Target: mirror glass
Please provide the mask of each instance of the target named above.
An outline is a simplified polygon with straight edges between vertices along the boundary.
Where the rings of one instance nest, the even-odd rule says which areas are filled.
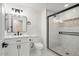
[[[27,21],[26,16],[18,15],[9,14],[5,14],[5,28],[7,32],[25,32],[26,30],[26,25]]]

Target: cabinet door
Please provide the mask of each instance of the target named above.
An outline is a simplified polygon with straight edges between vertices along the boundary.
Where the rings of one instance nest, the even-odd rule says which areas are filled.
[[[5,49],[4,47],[4,55],[7,56],[18,56],[17,45],[18,44],[12,44],[8,45]]]
[[[20,55],[23,56],[29,56],[30,50],[30,43],[23,43],[21,44]]]
[[[1,44],[0,46],[0,56],[4,55],[3,54],[3,50]]]

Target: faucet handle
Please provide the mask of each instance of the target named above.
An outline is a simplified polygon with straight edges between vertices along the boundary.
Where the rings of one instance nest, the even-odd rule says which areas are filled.
[[[22,35],[22,33],[19,34]]]
[[[32,39],[29,39],[29,41],[32,41]]]
[[[13,34],[16,35],[16,34],[17,33]]]

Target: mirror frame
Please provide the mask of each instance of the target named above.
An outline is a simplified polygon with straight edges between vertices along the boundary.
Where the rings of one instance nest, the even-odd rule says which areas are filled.
[[[17,16],[25,17],[26,19],[25,18],[26,22],[26,31],[19,31],[22,32],[27,32],[27,17],[23,15],[18,15],[16,14],[12,15],[14,14],[5,13],[5,31],[7,31],[7,33],[17,33],[13,31],[13,19],[12,18],[14,15]],[[6,22],[10,20],[6,18],[6,15],[10,15],[12,20],[11,21],[11,29],[12,30],[8,31],[9,27],[9,22]]]

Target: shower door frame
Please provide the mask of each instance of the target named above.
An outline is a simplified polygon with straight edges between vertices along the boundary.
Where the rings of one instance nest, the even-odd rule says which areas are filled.
[[[48,16],[47,17],[47,48],[56,54],[60,56],[64,56],[55,51],[49,48],[49,18],[53,16],[57,16],[56,15],[66,11],[74,8],[79,6],[79,3],[77,4],[65,9],[55,13]]]

